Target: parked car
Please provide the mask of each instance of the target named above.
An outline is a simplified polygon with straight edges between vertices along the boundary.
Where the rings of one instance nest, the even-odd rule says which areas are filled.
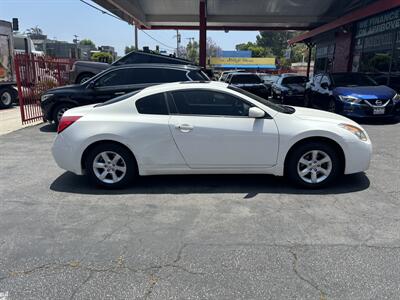
[[[379,85],[368,75],[361,73],[332,73],[328,74],[318,74],[314,76],[307,94],[307,104],[310,106],[323,109],[351,117],[375,117],[379,116],[388,117],[394,117],[400,113],[400,95],[396,93],[393,89],[383,85]]]
[[[281,74],[277,80],[272,85],[272,94],[273,98],[278,99],[283,104],[291,103],[295,104],[299,104],[304,105],[304,97],[306,89],[307,77],[295,74]]]
[[[253,73],[240,72],[238,73],[233,73],[229,74],[225,82],[231,84],[250,92],[263,98],[268,99],[270,92],[269,88],[265,85],[259,76]]]
[[[55,160],[60,167],[80,175],[87,174],[95,184],[109,188],[126,186],[138,175],[175,174],[215,174],[248,173],[284,175],[290,178],[294,183],[307,188],[318,188],[333,182],[339,176],[363,171],[368,168],[371,157],[371,142],[363,128],[353,121],[339,115],[301,107],[295,108],[276,104],[239,88],[225,83],[211,82],[196,82],[172,83],[154,86],[116,98],[102,104],[85,106],[68,110],[61,119],[52,150]]]
[[[122,65],[109,68],[87,81],[81,84],[59,87],[46,91],[41,98],[41,105],[45,121],[53,121],[57,123],[65,111],[73,107],[102,102],[126,93],[160,83],[179,81],[210,80],[199,67],[184,65],[160,64],[137,64],[133,65]]]
[[[70,75],[70,82],[79,84],[86,81],[95,75],[108,68],[111,66],[117,66],[129,64],[157,63],[160,64],[175,64],[192,65],[192,62],[184,59],[164,55],[149,51],[132,51],[116,61],[110,65],[110,64],[102,62],[84,61],[76,61],[73,66]]]
[[[269,86],[271,88],[273,83],[274,83],[279,79],[279,75],[270,74],[260,73],[259,76],[263,81],[265,85]]]
[[[228,78],[229,74],[241,72],[244,72],[244,70],[230,70],[226,71],[223,71],[220,76],[219,79],[219,81],[226,82],[227,78]]]

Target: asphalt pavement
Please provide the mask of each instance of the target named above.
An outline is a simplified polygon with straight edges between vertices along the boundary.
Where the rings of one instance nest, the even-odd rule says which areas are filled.
[[[5,295],[9,299],[288,299],[398,299],[400,294],[400,145],[400,124],[375,123],[364,125],[374,144],[374,154],[370,169],[365,173],[342,177],[334,187],[322,190],[310,191],[293,188],[285,179],[266,175],[204,176],[158,176],[143,178],[126,190],[112,191],[93,188],[84,177],[65,172],[57,167],[50,154],[51,143],[55,136],[54,129],[49,124],[25,128],[0,137],[0,298]]]

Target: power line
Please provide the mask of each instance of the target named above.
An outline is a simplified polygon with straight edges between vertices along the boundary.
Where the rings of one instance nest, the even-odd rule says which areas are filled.
[[[113,17],[121,21],[126,22],[126,21],[121,18],[110,13],[91,4],[83,0],[79,0],[83,3],[99,11],[103,14]],[[138,29],[149,37],[153,40],[162,45],[165,47],[175,50],[175,48],[168,45],[160,41],[153,37],[149,34],[143,30],[138,28]],[[129,25],[129,22],[128,23]]]
[[[173,47],[172,47],[160,41],[153,37],[149,34],[143,30],[142,29],[138,29],[142,32],[155,41],[160,44],[168,48],[175,50],[177,48]]]

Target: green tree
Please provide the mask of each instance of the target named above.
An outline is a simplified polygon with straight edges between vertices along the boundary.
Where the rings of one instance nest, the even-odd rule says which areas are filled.
[[[92,54],[91,59],[93,61],[102,62],[111,63],[113,59],[112,55],[110,53],[102,52],[96,52]]]
[[[186,58],[191,61],[197,64],[199,59],[199,45],[197,41],[191,41],[187,44],[186,49]]]
[[[137,49],[136,48],[136,47],[132,45],[133,46],[126,46],[124,51],[125,53],[126,54],[127,54]]]
[[[259,46],[271,49],[273,55],[277,57],[283,57],[284,53],[288,46],[287,41],[299,34],[298,32],[290,31],[281,32],[277,31],[261,31],[259,35],[257,35],[256,40],[256,44]]]
[[[96,47],[94,42],[92,40],[85,38],[86,39],[82,39],[79,43],[80,45],[84,45],[91,46],[94,48]]]
[[[31,28],[27,30],[27,34],[30,35],[42,35],[43,33],[42,29],[38,27],[38,25],[36,25],[36,26]]]
[[[252,51],[252,57],[269,57],[273,56],[271,49],[266,47],[260,46],[255,43],[251,42],[246,42],[248,43],[244,43],[236,45],[236,50],[241,50],[241,51],[245,50],[249,50]]]

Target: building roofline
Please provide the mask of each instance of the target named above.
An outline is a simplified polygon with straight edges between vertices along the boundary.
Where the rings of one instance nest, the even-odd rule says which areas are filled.
[[[302,42],[315,36],[347,24],[360,20],[365,18],[385,11],[393,8],[400,7],[399,0],[378,0],[378,1],[366,6],[362,8],[357,9],[339,18],[332,22],[323,25],[312,30],[308,32],[298,36],[292,39],[287,42],[291,45],[297,43]]]

